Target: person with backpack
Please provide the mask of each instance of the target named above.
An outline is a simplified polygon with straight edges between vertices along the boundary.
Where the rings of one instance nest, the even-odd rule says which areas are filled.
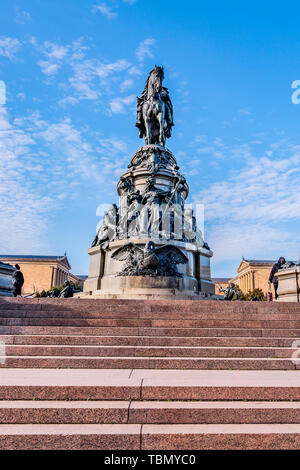
[[[271,291],[270,286],[272,282],[274,286],[275,295],[275,299],[279,298],[278,297],[277,291],[278,287],[278,279],[276,276],[277,271],[279,270],[286,261],[284,257],[280,257],[276,263],[273,266],[270,273],[269,280],[269,291],[270,289]]]
[[[21,297],[21,290],[24,283],[24,278],[22,273],[18,264],[16,264],[15,267],[16,269],[12,275],[12,282],[13,286],[12,291],[14,297],[17,297],[19,294]]]

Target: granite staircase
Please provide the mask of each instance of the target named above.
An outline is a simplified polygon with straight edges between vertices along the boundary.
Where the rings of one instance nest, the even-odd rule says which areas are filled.
[[[160,301],[57,299],[5,299],[0,300],[0,449],[255,449],[298,449],[300,444],[300,358],[298,363],[300,348],[300,305],[291,303],[196,301]]]

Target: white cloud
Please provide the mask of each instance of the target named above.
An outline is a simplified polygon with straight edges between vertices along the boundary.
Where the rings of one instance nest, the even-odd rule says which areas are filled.
[[[38,64],[41,68],[42,72],[46,75],[54,75],[58,72],[59,68],[59,64],[55,63],[51,63],[50,61],[39,60]]]
[[[26,97],[25,93],[21,92],[17,94],[17,98],[21,101],[25,101]]]
[[[69,51],[69,47],[56,44],[57,43],[51,43],[50,41],[46,41],[44,44],[44,51],[45,55],[47,55],[50,60],[59,60],[59,61],[63,59],[67,56]]]
[[[153,58],[152,46],[156,43],[156,40],[153,38],[147,38],[139,44],[138,48],[136,51],[136,55],[139,61],[142,62],[147,58]]]
[[[111,139],[101,139],[100,142],[101,147],[105,150],[105,152],[110,149],[110,150],[114,149],[118,151],[125,152],[127,152],[127,146],[125,142],[119,139],[113,138],[109,138]]]
[[[85,56],[87,50],[89,49],[88,46],[87,46],[83,44],[85,38],[81,37],[80,38],[72,42],[72,59],[77,60],[82,60]]]
[[[120,59],[115,62],[106,64],[100,64],[96,69],[98,74],[100,78],[105,78],[115,72],[119,72],[124,70],[128,68],[131,64],[129,62],[123,59]]]
[[[82,132],[75,128],[70,119],[65,119],[56,123],[42,122],[41,128],[34,133],[35,138],[43,139],[52,154],[61,155],[61,164],[67,166],[71,181],[85,180],[92,182],[103,183],[104,181],[101,169],[101,165],[95,154],[94,149],[90,143],[83,137]],[[38,128],[39,119],[35,119],[35,124]]]
[[[36,46],[42,53],[42,54],[46,56],[47,60],[41,60],[37,63],[41,68],[42,72],[46,75],[55,75],[68,55],[69,51],[69,46],[64,46],[53,43],[47,41],[40,47]]]
[[[71,71],[67,82],[62,82],[58,85],[68,96],[58,101],[60,106],[75,105],[80,100],[87,100],[96,101],[102,96],[107,96],[112,93],[115,86],[119,87],[118,81],[123,80],[123,85],[120,90],[125,91],[132,83],[131,79],[124,80],[123,72],[133,73],[131,63],[124,59],[119,59],[111,62],[94,58],[86,58],[86,53],[89,48],[83,44],[84,38],[80,38],[69,45],[63,45],[47,41],[40,46],[34,37],[29,40],[30,44],[45,57],[37,62],[43,73],[50,79],[55,76],[63,65]],[[47,83],[53,83],[53,80],[48,80]],[[69,89],[72,87],[73,91]],[[105,106],[108,105],[106,101]]]
[[[8,116],[5,108],[0,106],[0,215],[1,221],[0,242],[1,250],[5,253],[37,253],[44,249],[46,244],[46,235],[49,224],[49,219],[47,216],[54,206],[54,202],[50,196],[39,194],[31,182],[26,178],[24,165],[27,160],[27,170],[31,168],[29,154],[31,148],[35,143],[31,136],[27,133],[9,123]],[[33,165],[32,170],[35,169]]]
[[[120,89],[122,92],[132,87],[134,83],[132,79],[125,79],[125,80],[121,82],[120,87]]]
[[[22,10],[18,7],[15,7],[15,22],[19,24],[24,24],[32,20],[30,13],[24,10]]]
[[[135,95],[130,95],[128,96],[123,98],[117,97],[110,101],[110,109],[112,113],[125,113],[126,111],[126,106],[127,108],[129,104],[130,105],[135,101],[136,97]]]
[[[73,106],[77,104],[79,100],[71,96],[68,96],[58,101],[58,104],[61,106],[66,107],[67,105],[71,105]]]
[[[134,75],[138,76],[142,75],[142,71],[135,66],[132,66],[128,71],[128,72],[130,75]]]
[[[109,20],[113,19],[117,16],[117,12],[114,11],[111,6],[104,2],[93,6],[93,11],[97,12],[98,11],[103,15],[107,17]]]
[[[297,190],[300,177],[300,146],[284,144],[277,154],[277,158],[265,156],[255,158],[246,144],[241,147],[246,155],[245,166],[231,175],[228,179],[215,182],[195,196],[195,200],[205,204],[205,220],[208,226],[209,242],[215,253],[214,262],[226,261],[243,255],[249,257],[272,258],[284,248],[285,252],[297,258],[297,247],[299,240],[295,235],[300,219],[300,194]],[[236,154],[237,148],[226,147],[226,155]]]
[[[79,99],[97,100],[101,94],[101,90],[105,87],[109,87],[109,83],[106,79],[127,69],[131,65],[127,60],[122,59],[109,63],[104,63],[96,59],[88,59],[84,60],[72,62],[73,75],[68,80],[77,92]],[[99,83],[94,83],[97,78]]]
[[[69,118],[56,122],[50,122],[43,119],[39,113],[17,118],[10,124],[5,108],[0,105],[0,216],[1,220],[0,241],[1,250],[6,253],[42,253],[49,249],[47,235],[59,211],[79,194],[73,189],[80,184],[82,190],[84,183],[91,192],[91,186],[95,188],[94,195],[103,191],[108,199],[112,180],[125,170],[127,161],[126,144],[118,138],[104,138],[96,133],[89,134],[88,129],[77,129]],[[107,185],[109,189],[103,189]]]
[[[256,224],[251,221],[247,223],[240,224],[236,223],[230,223],[213,227],[208,231],[209,243],[214,253],[213,264],[229,261],[240,260],[243,255],[247,259],[276,259],[283,254],[291,259],[299,257],[298,243],[292,235],[288,227],[277,228],[263,222]]]
[[[15,59],[16,52],[17,53],[21,46],[21,44],[19,40],[15,38],[1,36],[0,39],[0,56],[2,56],[6,57],[11,60]]]
[[[95,78],[96,74],[96,69],[94,61],[90,60],[85,60],[83,61],[77,62],[72,65],[73,71],[73,75],[69,78],[69,82],[76,91],[79,99],[83,99],[94,100],[98,99],[99,95],[99,91],[92,88],[92,83]]]

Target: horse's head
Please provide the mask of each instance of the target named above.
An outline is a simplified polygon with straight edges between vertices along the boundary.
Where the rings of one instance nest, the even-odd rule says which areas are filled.
[[[164,77],[164,72],[163,67],[156,66],[151,70],[149,74],[148,81],[148,94],[152,95],[154,91],[154,93],[160,93],[162,88],[162,84]]]

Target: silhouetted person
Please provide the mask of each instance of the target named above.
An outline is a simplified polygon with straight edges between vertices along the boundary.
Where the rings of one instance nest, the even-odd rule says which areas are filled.
[[[22,273],[18,264],[15,265],[16,270],[14,272],[12,276],[12,282],[13,286],[12,291],[14,297],[17,297],[19,294],[21,297],[21,290],[24,283],[24,278]]]
[[[64,298],[74,297],[73,296],[74,291],[73,287],[69,281],[65,281],[65,286],[63,290],[61,292],[59,297]]]
[[[275,299],[279,298],[278,297],[277,291],[278,287],[278,279],[276,276],[276,274],[277,272],[286,261],[284,257],[280,257],[278,261],[274,264],[270,273],[269,279],[269,283],[273,283],[274,287],[275,295]]]
[[[235,285],[234,283],[230,283],[228,287],[225,289],[224,289],[221,287],[219,287],[219,292],[224,292],[224,300],[228,300],[229,301],[233,300],[234,296],[236,296],[236,299],[239,300],[239,296],[235,287]]]

